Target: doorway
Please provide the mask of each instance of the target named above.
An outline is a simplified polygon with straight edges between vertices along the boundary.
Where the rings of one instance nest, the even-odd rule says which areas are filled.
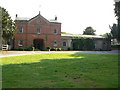
[[[44,40],[42,39],[34,39],[33,42],[35,49],[43,49],[44,47]]]

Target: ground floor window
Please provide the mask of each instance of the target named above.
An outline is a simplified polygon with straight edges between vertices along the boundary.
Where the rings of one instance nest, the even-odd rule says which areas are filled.
[[[23,46],[23,41],[21,40],[19,40],[18,43],[19,46]]]
[[[63,42],[63,46],[66,46],[66,42]]]
[[[54,42],[54,46],[57,46],[57,42],[55,40]]]

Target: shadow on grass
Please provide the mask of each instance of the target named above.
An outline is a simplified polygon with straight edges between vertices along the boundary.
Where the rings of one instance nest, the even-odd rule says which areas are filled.
[[[100,88],[111,87],[117,87],[117,83],[116,72],[113,71],[115,70],[109,71],[111,68],[109,69],[110,65],[100,63],[100,61],[96,61],[95,59],[92,59],[97,56],[92,57],[91,55],[83,54],[71,54],[70,53],[69,58],[63,58],[45,59],[39,60],[39,62],[33,63],[27,63],[13,64],[3,65],[2,68],[2,72],[3,88],[44,88],[94,88],[98,87],[96,88],[102,87]],[[105,66],[106,66],[107,65],[107,67],[102,67]],[[116,69],[116,68],[117,67],[113,68]],[[110,75],[110,76],[107,75],[111,74]],[[108,72],[105,71],[107,70]],[[109,63],[108,61],[107,63]],[[29,61],[29,58],[28,59]],[[91,60],[88,60],[89,59]]]

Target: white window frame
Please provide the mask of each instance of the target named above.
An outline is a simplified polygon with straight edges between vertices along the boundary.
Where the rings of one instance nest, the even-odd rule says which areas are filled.
[[[55,28],[54,31],[54,35],[57,35],[58,34],[58,30],[56,29]],[[55,34],[55,29],[56,31],[56,32]]]
[[[39,27],[37,30],[37,34],[41,34],[41,29]]]
[[[22,33],[23,33],[23,27],[20,27],[19,29],[19,33]],[[21,31],[22,31],[22,32],[21,32]]]
[[[54,41],[54,46],[57,46],[57,41]]]
[[[18,42],[18,46],[23,46],[23,40],[19,40]]]

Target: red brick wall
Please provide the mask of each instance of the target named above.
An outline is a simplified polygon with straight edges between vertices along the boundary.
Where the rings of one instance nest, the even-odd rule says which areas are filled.
[[[57,48],[61,47],[60,43],[61,41],[61,24],[59,23],[51,23],[42,17],[40,16],[38,16],[36,17],[31,20],[27,22],[19,21],[21,20],[16,21],[17,27],[17,33],[15,37],[15,48],[19,48],[21,46],[18,46],[18,42],[19,40],[23,40],[23,46],[21,47],[26,47],[24,46],[31,47],[29,46],[33,45],[33,40],[36,39],[43,39],[44,41],[44,48],[49,47],[47,46],[54,47],[56,46],[53,46],[54,44],[55,39],[57,43],[57,47],[56,45]],[[23,33],[19,33],[19,28],[22,27],[23,27]],[[41,30],[41,34],[37,34],[37,29],[40,28]],[[57,35],[54,35],[54,29],[57,29],[58,32]],[[38,23],[38,20],[40,20],[40,23]],[[46,42],[46,38],[47,36],[47,40]]]

